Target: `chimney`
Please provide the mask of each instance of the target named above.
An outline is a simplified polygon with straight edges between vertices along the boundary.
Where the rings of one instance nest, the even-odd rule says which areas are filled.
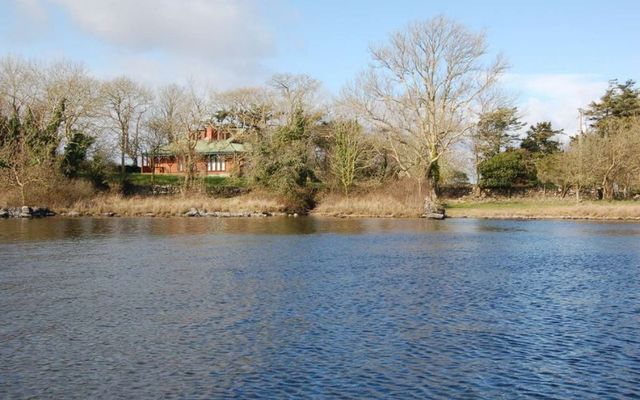
[[[207,125],[206,129],[205,138],[209,140],[213,140],[213,128],[211,125]]]

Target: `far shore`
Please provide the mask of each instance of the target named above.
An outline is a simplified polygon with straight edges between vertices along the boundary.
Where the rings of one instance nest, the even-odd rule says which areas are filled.
[[[141,196],[127,197],[107,195],[81,201],[66,207],[51,207],[58,217],[78,217],[82,216],[101,217],[247,217],[298,216],[303,214],[287,209],[286,205],[278,198],[267,193],[251,193],[227,198],[218,198],[206,196],[167,196],[145,197]],[[640,201],[584,201],[579,203],[570,199],[520,198],[516,199],[470,199],[445,201],[447,218],[454,218],[532,220],[543,220],[550,219],[565,220],[640,221]],[[320,200],[315,209],[309,212],[310,216],[341,218],[421,218],[420,203],[406,201],[375,195],[347,197],[340,196],[328,196]]]

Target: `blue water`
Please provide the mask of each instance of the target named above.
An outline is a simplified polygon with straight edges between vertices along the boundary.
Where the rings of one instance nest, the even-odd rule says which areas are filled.
[[[0,398],[438,398],[535,399],[640,398],[640,224],[563,222],[559,221],[417,220],[350,220],[305,218],[235,219],[97,219],[0,220]]]

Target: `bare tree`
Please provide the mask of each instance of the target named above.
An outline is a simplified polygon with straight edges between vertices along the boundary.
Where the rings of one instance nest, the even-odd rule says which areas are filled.
[[[250,133],[255,133],[264,132],[275,115],[275,106],[273,96],[267,88],[263,87],[250,87],[236,89],[220,93],[214,93],[213,98],[214,106],[216,110],[216,120],[221,126],[233,129],[237,128]]]
[[[289,123],[297,111],[301,109],[308,115],[319,114],[319,110],[320,102],[318,98],[318,94],[320,86],[320,82],[306,75],[280,74],[276,74],[271,78],[270,85],[275,91],[273,98],[279,110],[279,114],[285,118],[284,123]]]
[[[62,61],[54,64],[45,71],[46,87],[46,95],[50,103],[57,104],[64,100],[64,119],[62,125],[62,133],[67,141],[71,140],[74,134],[80,132],[86,135],[93,135],[99,130],[97,122],[99,116],[102,99],[100,95],[100,85],[98,81],[90,76],[82,65]]]
[[[484,35],[471,32],[464,27],[444,17],[437,17],[431,20],[410,24],[406,30],[393,34],[387,43],[371,49],[372,64],[344,94],[345,100],[358,114],[383,131],[396,162],[406,175],[417,175],[426,182],[425,213],[445,213],[438,201],[437,188],[438,161],[447,150],[475,127],[478,104],[485,93],[491,91],[506,68],[504,61],[499,57],[490,63],[486,63],[487,47]]]
[[[211,105],[206,96],[198,92],[194,85],[192,84],[184,90],[183,103],[176,114],[177,130],[177,136],[174,142],[182,167],[184,173],[183,190],[183,194],[192,190],[197,176],[197,164],[200,160],[200,157],[196,150],[200,132],[211,119],[212,114],[211,109]]]
[[[628,193],[629,187],[640,170],[638,159],[640,152],[640,121],[636,117],[628,120],[611,121],[607,129],[609,135],[601,136],[593,133],[589,135],[587,151],[589,159],[588,163],[591,174],[599,183],[602,190],[603,197],[608,200],[613,200],[617,190],[622,188],[623,192]]]
[[[137,166],[137,159],[140,149],[139,139],[141,130],[144,126],[143,119],[149,108],[152,100],[151,94],[148,89],[126,77],[121,77],[105,83],[102,85],[102,97],[104,101],[104,116],[109,127],[117,133],[121,160],[121,171],[124,175],[125,169],[125,160],[126,156],[130,156]]]
[[[181,134],[181,124],[182,116],[185,112],[186,99],[187,95],[184,88],[174,84],[161,87],[157,92],[155,100],[151,109],[146,128],[143,133],[142,143],[145,150],[148,155],[152,174],[152,182],[155,182],[155,161],[162,146],[174,143]]]
[[[336,122],[331,131],[333,146],[330,156],[330,160],[329,165],[332,173],[344,192],[345,196],[348,196],[356,178],[357,173],[368,166],[363,163],[367,150],[362,131],[362,127],[355,121],[346,120]]]
[[[60,127],[63,117],[65,98],[51,99],[47,94],[50,88],[46,78],[45,68],[32,62],[16,58],[7,57],[0,60],[0,177],[10,187],[17,188],[20,192],[22,203],[25,204],[30,188],[45,187],[56,173],[55,153],[60,143]]]

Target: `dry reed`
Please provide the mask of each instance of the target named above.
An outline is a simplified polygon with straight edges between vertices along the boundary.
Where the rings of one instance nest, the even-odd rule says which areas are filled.
[[[116,195],[104,195],[81,201],[66,209],[56,210],[61,212],[74,211],[84,215],[100,215],[110,213],[123,216],[142,216],[146,215],[163,216],[170,216],[181,215],[193,208],[207,212],[231,212],[235,213],[280,212],[285,208],[276,197],[265,193],[251,193],[230,198],[216,198],[203,195],[181,196],[131,197],[124,197]]]

